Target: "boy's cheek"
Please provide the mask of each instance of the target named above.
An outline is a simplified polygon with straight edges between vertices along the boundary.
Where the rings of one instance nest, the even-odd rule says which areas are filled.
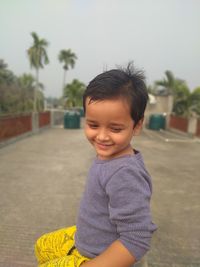
[[[84,131],[86,135],[89,135],[90,131],[89,127],[86,125],[85,124]]]
[[[85,129],[85,134],[88,140],[89,140],[93,138],[94,138],[94,134],[92,130],[88,129]]]

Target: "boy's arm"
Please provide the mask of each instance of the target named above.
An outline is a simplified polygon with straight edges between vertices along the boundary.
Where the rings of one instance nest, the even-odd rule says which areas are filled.
[[[82,264],[81,267],[129,267],[133,265],[136,261],[135,257],[131,254],[125,246],[118,240],[117,240],[111,244],[104,252],[95,258],[87,262]]]

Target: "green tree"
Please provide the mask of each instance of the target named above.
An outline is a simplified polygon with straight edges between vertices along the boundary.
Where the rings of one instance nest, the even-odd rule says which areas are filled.
[[[44,95],[42,91],[38,90],[37,91],[37,100],[38,98],[37,105],[37,110],[39,111],[43,111],[44,109]]]
[[[1,59],[0,62],[0,113],[6,114],[5,113],[17,112],[17,111],[19,107],[19,99],[20,91],[18,87],[16,82],[17,78],[16,77],[11,70],[8,69],[8,65]]]
[[[64,63],[63,67],[64,71],[63,78],[63,87],[62,87],[64,90],[66,79],[66,73],[69,69],[70,67],[73,68],[74,68],[75,64],[75,62],[77,58],[76,54],[71,51],[71,49],[67,49],[69,50],[61,50],[58,56],[59,61],[62,63]]]
[[[189,105],[190,107],[189,100],[190,96],[190,92],[187,85],[184,83],[180,84],[177,84],[177,86],[174,95],[174,99],[173,110],[172,110],[175,114],[180,115],[187,116],[189,114],[190,110]]]
[[[43,106],[40,102],[41,102],[41,98],[43,95],[43,99],[42,99],[44,102],[44,97],[42,92],[41,94],[39,89],[41,89],[41,91],[44,87],[42,83],[37,83],[36,79],[30,74],[26,74],[26,73],[18,77],[18,84],[21,90],[21,102],[22,106],[21,111],[28,111],[33,110],[34,96],[34,91],[36,91],[36,104],[37,110],[41,110]],[[37,88],[38,85],[38,90]]]
[[[200,115],[200,87],[198,87],[190,94],[189,101],[189,105],[190,111],[196,113],[198,115]]]
[[[189,111],[189,100],[190,92],[188,87],[185,81],[175,77],[173,73],[170,71],[168,70],[165,72],[166,78],[156,81],[155,84],[157,86],[161,86],[167,94],[172,94],[173,96],[173,107],[172,111],[176,114],[179,115],[187,115]]]
[[[31,111],[33,110],[34,96],[34,92],[36,85],[36,79],[30,74],[24,74],[18,77],[18,83],[19,87],[21,90],[21,109],[24,111]]]
[[[20,97],[20,89],[15,84],[11,85],[3,84],[5,85],[0,85],[0,113],[4,114],[17,113],[20,111],[20,104],[21,106]]]
[[[174,94],[172,95],[176,94],[177,87],[183,84],[185,84],[185,81],[181,80],[182,79],[175,78],[174,74],[169,70],[165,71],[165,78],[161,80],[155,81],[155,85],[160,86],[169,94]]]
[[[64,89],[64,97],[66,100],[66,104],[68,107],[72,107],[81,106],[82,104],[82,99],[83,93],[85,89],[85,84],[76,79],[75,78],[72,82],[72,83],[66,85]]]
[[[30,66],[34,68],[36,72],[36,87],[34,90],[34,111],[37,111],[37,94],[38,96],[37,90],[39,90],[39,69],[44,67],[44,65],[49,63],[48,55],[47,54],[46,49],[48,46],[48,42],[44,39],[40,39],[36,33],[32,31],[31,35],[33,39],[33,44],[27,51],[30,63]]]
[[[26,89],[31,90],[33,91],[36,86],[36,81],[35,77],[32,76],[34,75],[24,73],[24,74],[18,77],[18,83],[20,87]]]
[[[8,65],[1,59],[0,60],[0,84],[5,84],[10,85],[14,83],[15,83],[16,79],[16,77],[13,73],[13,72],[8,69]]]

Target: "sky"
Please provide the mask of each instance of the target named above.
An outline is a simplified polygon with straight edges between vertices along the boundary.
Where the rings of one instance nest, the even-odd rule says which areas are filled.
[[[49,43],[47,51],[50,63],[40,70],[40,80],[45,86],[45,96],[60,97],[62,93],[63,70],[62,65],[58,60],[58,55],[61,49],[71,49],[78,57],[74,69],[68,70],[66,83],[70,83],[74,79],[78,79],[87,85],[91,79],[103,71],[120,66],[126,66],[129,61],[133,61],[136,67],[144,70],[147,80],[147,84],[151,84],[156,80],[165,78],[164,71],[171,70],[176,77],[185,80],[191,91],[200,85],[200,0],[194,0],[16,0],[0,0],[0,58],[7,63],[9,68],[18,76],[24,73],[31,73],[35,75],[34,69],[31,69],[27,55],[27,50],[33,43],[31,32],[36,32],[40,38],[46,39]]]

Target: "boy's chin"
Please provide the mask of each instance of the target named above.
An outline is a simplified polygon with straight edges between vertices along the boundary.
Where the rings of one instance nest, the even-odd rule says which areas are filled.
[[[110,159],[114,156],[112,154],[107,152],[106,154],[106,151],[100,151],[97,149],[96,148],[96,153],[98,158],[104,160]]]

